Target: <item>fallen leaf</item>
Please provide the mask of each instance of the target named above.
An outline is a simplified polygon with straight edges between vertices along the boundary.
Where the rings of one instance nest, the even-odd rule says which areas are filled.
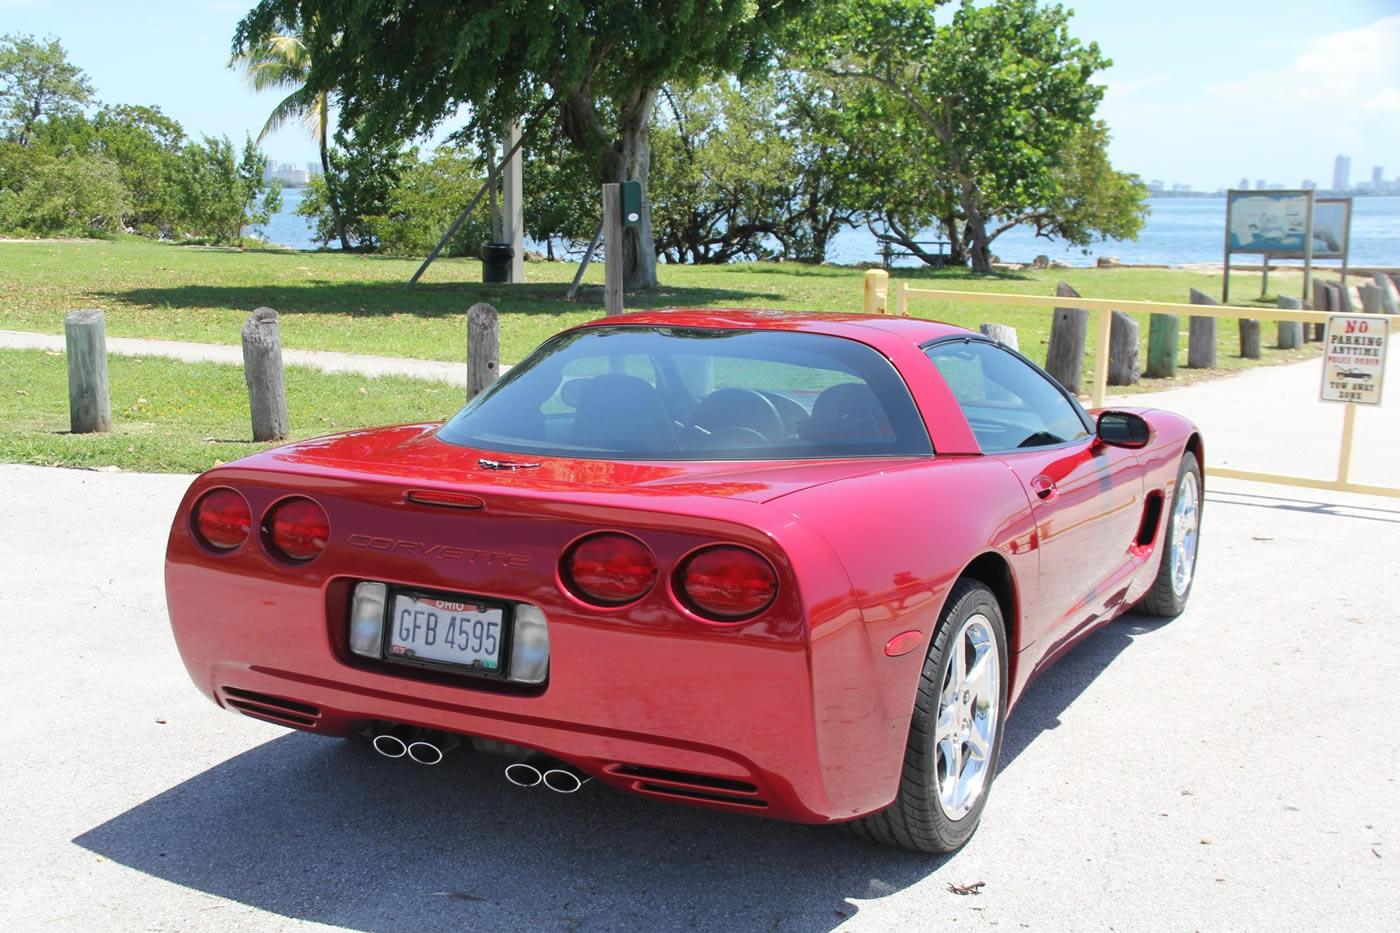
[[[1211,845],[1211,840],[1207,837],[1203,837],[1199,840],[1201,845]]]
[[[157,717],[155,720],[156,723],[161,724],[165,724],[169,721],[165,718],[161,717]]]
[[[1252,540],[1257,541],[1271,541],[1274,539],[1272,537],[1262,536],[1252,536]]]
[[[1371,851],[1373,855],[1377,858],[1382,858],[1381,854],[1374,848],[1372,848]]]
[[[980,889],[985,886],[985,881],[979,881],[964,885],[948,884],[948,890],[952,893],[965,896],[968,895],[980,895]]]

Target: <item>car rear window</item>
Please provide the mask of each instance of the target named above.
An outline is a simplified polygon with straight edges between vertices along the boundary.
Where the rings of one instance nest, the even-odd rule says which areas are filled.
[[[927,455],[932,452],[927,432],[905,384],[890,362],[869,346],[843,338],[799,332],[618,325],[570,331],[549,340],[453,418],[438,433],[442,440],[462,446],[532,455],[635,460],[765,460]]]

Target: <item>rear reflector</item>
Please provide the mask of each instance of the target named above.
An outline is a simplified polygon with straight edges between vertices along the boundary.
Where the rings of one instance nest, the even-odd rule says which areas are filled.
[[[677,596],[694,612],[713,621],[732,622],[750,618],[760,613],[772,603],[777,591],[777,576],[769,562],[753,551],[735,546],[716,546],[697,551],[684,561],[677,571]]]
[[[657,575],[656,562],[648,548],[634,537],[617,533],[600,533],[579,540],[566,551],[561,562],[561,578],[572,593],[584,601],[603,606],[616,606],[635,601],[652,589]]]
[[[280,501],[264,518],[263,529],[271,548],[286,559],[299,562],[307,561],[319,555],[325,548],[329,539],[329,521],[325,512],[318,504],[307,498],[295,497]]]
[[[248,504],[241,494],[231,489],[223,488],[206,493],[196,504],[193,517],[196,536],[206,546],[216,550],[227,551],[237,548],[247,539],[251,526],[251,516]]]

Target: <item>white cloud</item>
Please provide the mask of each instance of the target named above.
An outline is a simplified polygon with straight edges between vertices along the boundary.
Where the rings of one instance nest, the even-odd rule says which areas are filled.
[[[1400,116],[1400,14],[1381,19],[1369,27],[1333,33],[1316,38],[1284,68],[1257,70],[1238,80],[1210,86],[1206,89],[1212,97],[1248,107],[1302,115],[1315,108],[1314,114],[1334,119],[1358,116]],[[1260,61],[1255,59],[1242,64],[1258,68]]]

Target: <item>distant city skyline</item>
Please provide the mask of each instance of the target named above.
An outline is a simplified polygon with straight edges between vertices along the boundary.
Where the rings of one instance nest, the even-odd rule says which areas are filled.
[[[1400,151],[1400,11],[1395,0],[1333,0],[1321,16],[1313,0],[1177,0],[1167,12],[1125,17],[1119,0],[1074,0],[1070,32],[1081,40],[1096,42],[1115,64],[1097,77],[1106,87],[1099,113],[1111,129],[1110,155],[1116,168],[1193,191],[1216,191],[1243,174],[1294,188],[1293,179],[1330,178],[1337,153],[1348,153],[1362,178]],[[149,0],[135,17],[125,5],[96,0],[0,0],[1,32],[58,37],[73,63],[87,72],[103,102],[157,106],[182,124],[191,137],[228,135],[236,143],[260,130],[278,95],[253,93],[227,65],[234,28],[253,0]],[[292,121],[269,136],[262,148],[273,162],[298,165],[318,159],[315,146],[298,122]],[[462,124],[455,119],[437,130],[435,141]],[[946,22],[957,5],[949,2],[937,15]]]

